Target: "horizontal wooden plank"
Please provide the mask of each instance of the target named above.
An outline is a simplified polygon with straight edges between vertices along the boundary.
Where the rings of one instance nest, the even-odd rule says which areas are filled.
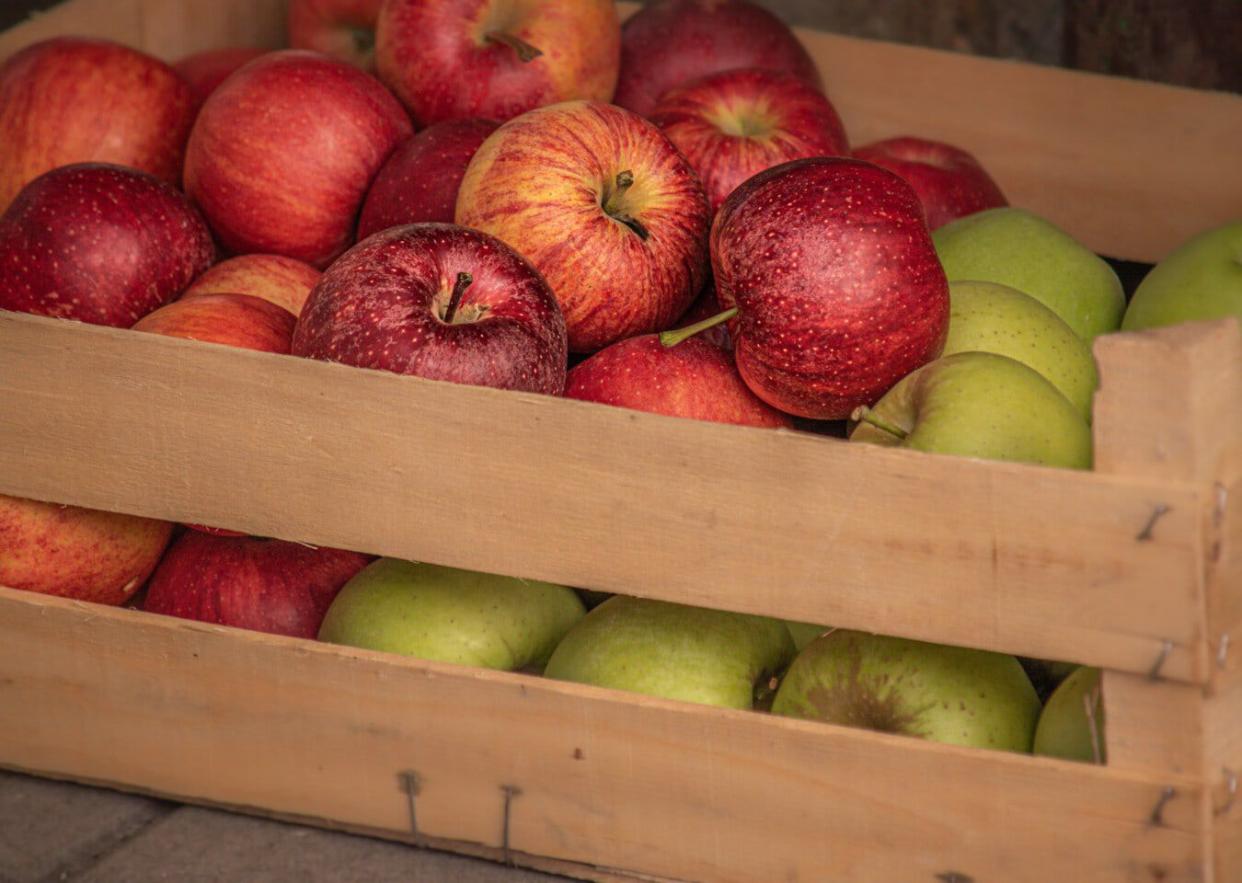
[[[169,794],[323,818],[376,829],[409,831],[410,805],[396,781],[403,771],[417,771],[421,785],[415,804],[418,830],[427,835],[497,846],[503,842],[504,786],[520,789],[510,801],[509,845],[524,852],[683,879],[730,881],[959,879],[1021,881],[1199,881],[1204,879],[1202,788],[1195,780],[1159,777],[999,752],[955,748],[900,737],[638,697],[529,677],[441,665],[0,590],[0,707],[16,711],[0,729],[0,762],[30,770],[123,783]],[[1155,825],[1151,815],[1166,787],[1174,788]]]
[[[1102,691],[1104,706],[1103,730],[1108,764],[1116,769],[1145,770],[1157,775],[1199,776],[1204,768],[1206,734],[1204,728],[1204,688],[1200,686],[1152,679],[1147,676],[1106,670],[1102,675]]]
[[[732,427],[663,417],[579,402],[442,383],[80,324],[0,312],[0,493],[234,528],[248,532],[611,591],[1145,672],[1170,641],[1163,674],[1183,681],[1203,678],[1200,500],[1192,486],[882,449],[801,433]],[[1169,509],[1149,533],[1143,531],[1159,504]]]
[[[854,144],[905,133],[949,141],[975,152],[998,180],[1011,202],[1050,217],[1098,251],[1117,257],[1156,261],[1196,232],[1236,218],[1242,191],[1242,176],[1232,152],[1242,140],[1242,97],[853,38],[800,29],[798,33],[823,72],[828,93],[841,114]],[[282,5],[274,0],[222,0],[172,3],[156,0],[74,0],[0,36],[0,59],[37,39],[60,33],[91,33],[129,42],[169,59],[219,45],[277,45],[283,40]],[[632,14],[637,4],[621,3],[622,14]]]

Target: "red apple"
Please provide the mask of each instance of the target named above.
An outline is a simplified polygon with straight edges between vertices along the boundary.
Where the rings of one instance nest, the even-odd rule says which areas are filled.
[[[233,47],[209,50],[191,55],[173,64],[174,70],[184,78],[193,91],[195,108],[199,108],[216,88],[235,71],[250,61],[266,53],[264,49],[249,47]]]
[[[437,123],[421,131],[395,150],[376,178],[366,198],[358,225],[359,240],[388,227],[404,224],[425,222],[452,223],[458,191],[467,166],[480,145],[498,127],[498,123],[488,120],[468,118]]]
[[[569,372],[564,393],[567,398],[590,401],[671,416],[761,427],[793,427],[791,418],[772,408],[755,396],[739,376],[731,354],[708,340],[695,335],[672,344],[683,332],[641,335],[617,342],[589,357]]]
[[[222,245],[235,253],[278,253],[323,268],[352,244],[355,219],[374,177],[393,149],[413,132],[408,116],[378,81],[349,64],[311,52],[288,50],[266,54],[229,77],[204,104],[188,144],[185,171],[186,190],[202,209]]]
[[[125,603],[141,586],[156,565],[170,537],[173,526],[168,522],[0,495],[0,585],[54,595],[113,605]]]
[[[787,161],[810,157],[849,154],[845,130],[833,106],[822,93],[791,74],[752,68],[743,68],[712,74],[666,92],[650,116],[690,162],[702,182],[714,213],[737,186],[757,173]]]
[[[152,576],[144,604],[145,611],[212,623],[298,637],[315,638],[326,611],[342,586],[373,559],[360,553],[253,537],[215,537],[188,531],[171,547]]]
[[[614,103],[647,117],[667,90],[712,73],[739,68],[757,68],[790,73],[816,89],[822,85],[817,67],[793,32],[776,16],[748,0],[653,0],[625,22],[622,34],[621,65]]]
[[[616,82],[620,49],[620,26],[613,0],[542,0],[538,3],[509,0],[388,0],[382,6],[377,27],[376,61],[379,74],[421,124],[466,117],[506,120],[537,107],[571,99],[611,100]]]
[[[706,237],[710,211],[697,176],[671,142],[650,122],[618,107],[580,100],[537,109],[506,123],[485,142],[469,165],[458,196],[456,222],[496,235],[532,262],[552,287],[566,317],[571,351],[588,353],[628,336],[665,329],[680,316],[702,287],[706,272]]]
[[[382,0],[289,0],[287,27],[289,44],[292,48],[312,50],[335,57],[369,72],[375,72],[375,31]]]
[[[900,137],[873,143],[856,149],[853,156],[883,167],[901,176],[913,187],[924,208],[929,228],[933,230],[954,219],[992,208],[1007,206],[1008,202],[999,187],[973,155],[949,144],[912,137]]]
[[[564,320],[552,293],[540,275],[518,253],[488,234],[452,225],[422,224],[388,228],[357,245],[330,267],[311,294],[298,321],[293,340],[293,354],[446,381],[559,395],[564,387],[567,352]]]
[[[133,326],[133,330],[275,353],[288,354],[296,318],[291,312],[264,299],[250,295],[233,293],[203,294],[173,302],[145,316]]]
[[[785,412],[815,419],[845,419],[857,406],[874,404],[899,379],[939,355],[947,334],[949,314],[948,284],[928,232],[916,193],[899,176],[868,163],[843,158],[812,158],[779,165],[747,181],[728,198],[715,218],[711,241],[713,270],[721,306],[740,309],[731,331],[739,372],[757,396]]]
[[[54,168],[80,162],[107,162],[144,170],[174,185],[180,181],[184,152],[195,109],[191,87],[167,65],[144,53],[107,41],[65,37],[39,42],[15,54],[0,69],[0,203],[2,212],[29,181]]]
[[[309,264],[279,255],[261,254],[250,254],[229,259],[216,264],[196,279],[183,294],[181,299],[207,294],[237,293],[258,296],[298,316],[310,291],[319,280],[321,273]]]
[[[127,328],[145,314],[172,300],[214,260],[215,247],[204,221],[185,196],[170,185],[140,171],[106,164],[77,164],[54,169],[28,184],[0,219],[0,308]]]

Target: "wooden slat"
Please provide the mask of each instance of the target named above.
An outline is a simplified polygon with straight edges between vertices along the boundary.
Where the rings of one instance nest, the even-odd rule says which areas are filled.
[[[1233,665],[1214,683],[1214,689],[1205,706],[1205,729],[1206,781],[1211,784],[1212,816],[1215,837],[1214,844],[1216,878],[1220,881],[1242,881],[1242,793],[1229,797],[1229,783],[1231,776],[1242,776],[1242,666]]]
[[[932,880],[954,873],[979,881],[1198,881],[1204,879],[1199,787],[1194,783],[1005,753],[953,748],[901,737],[636,697],[524,676],[493,673],[238,631],[3,590],[0,604],[7,639],[0,644],[0,707],[21,710],[0,729],[0,758],[21,768],[145,787],[163,793],[325,818],[376,829],[409,830],[409,808],[395,778],[404,769],[421,773],[416,819],[423,834],[496,846],[502,841],[502,785],[522,789],[511,805],[510,845],[524,852],[683,879],[734,881],[812,880]],[[1156,826],[1150,816],[1166,784],[1176,789]]]
[[[1013,202],[1051,218],[1098,251],[1117,257],[1156,261],[1196,232],[1235,218],[1242,203],[1242,172],[1232,154],[1242,139],[1242,97],[1166,86],[801,30],[797,32],[821,67],[827,88],[855,144],[899,134],[914,134],[956,143],[978,154]],[[281,4],[272,0],[215,0],[211,3],[172,3],[161,0],[76,0],[0,36],[0,58],[37,39],[65,31],[95,33],[138,45],[167,58],[218,45],[279,45],[283,38]],[[631,14],[636,4],[622,3],[622,14]]]
[[[1101,678],[1105,713],[1104,732],[1109,766],[1119,769],[1147,771],[1155,775],[1198,776],[1203,772],[1205,739],[1203,716],[1204,693],[1201,686],[1152,679],[1148,676],[1105,670]]]
[[[249,532],[620,592],[1145,672],[1169,639],[1173,646],[1163,671],[1172,679],[1199,680],[1204,674],[1198,587],[1202,528],[1196,492],[1186,486],[891,450],[808,435],[695,422],[546,397],[467,387],[80,324],[0,312],[0,493],[228,527]],[[1170,507],[1146,541],[1136,539],[1159,503]]]

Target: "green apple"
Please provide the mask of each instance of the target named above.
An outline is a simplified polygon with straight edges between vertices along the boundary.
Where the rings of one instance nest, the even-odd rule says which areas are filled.
[[[1015,656],[838,629],[815,640],[798,655],[780,685],[771,711],[776,714],[917,737],[951,744],[1029,752],[1041,704],[1030,681]]]
[[[734,708],[752,708],[772,677],[794,657],[793,638],[781,620],[617,595],[594,609],[566,635],[551,657],[544,674],[548,677],[673,699]]]
[[[1051,222],[1022,209],[1005,207],[985,211],[952,221],[933,232],[933,241],[949,281],[989,281],[1007,285],[1038,299],[1063,319],[1088,344],[1097,336],[1118,329],[1126,306],[1121,282],[1109,264]]]
[[[1064,680],[1050,696],[1038,721],[1034,739],[1034,753],[1066,759],[1097,763],[1103,763],[1105,759],[1104,726],[1104,711],[1101,692],[1101,672],[1097,667],[1079,667]]]
[[[571,588],[540,582],[386,558],[373,562],[349,581],[335,598],[322,623],[318,637],[322,641],[402,654],[430,660],[506,670],[540,668],[564,635],[586,613],[581,601]]]
[[[1189,321],[1214,319],[1236,316],[1242,322],[1242,219],[1197,235],[1167,256],[1148,273],[1135,292],[1122,324],[1123,330],[1138,330]]]
[[[792,636],[796,650],[800,651],[813,640],[828,631],[831,627],[804,622],[786,620],[785,622]]]
[[[951,315],[948,335],[942,355],[973,351],[983,351],[1008,356],[1030,366],[1050,381],[1090,422],[1093,395],[1098,385],[1098,372],[1090,347],[1055,313],[1038,300],[1020,291],[998,283],[970,281],[950,283]]]
[[[1007,356],[981,352],[965,352],[943,357],[916,370],[897,383],[873,408],[857,408],[854,418],[861,420],[850,435],[850,440],[904,447],[930,452],[1074,468],[1090,468],[1092,461],[1091,429],[1081,414],[1052,383],[1030,367]]]

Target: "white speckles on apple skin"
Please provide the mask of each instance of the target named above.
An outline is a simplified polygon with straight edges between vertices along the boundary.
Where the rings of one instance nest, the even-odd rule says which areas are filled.
[[[377,233],[342,256],[327,270],[307,300],[294,331],[293,354],[441,380],[558,395],[564,390],[567,356],[565,321],[548,285],[524,259],[495,238],[475,230],[444,224],[418,224],[396,227]],[[457,275],[465,271],[473,277],[461,300],[459,315],[475,315],[469,308],[485,308],[478,320],[447,324],[440,318]]]

